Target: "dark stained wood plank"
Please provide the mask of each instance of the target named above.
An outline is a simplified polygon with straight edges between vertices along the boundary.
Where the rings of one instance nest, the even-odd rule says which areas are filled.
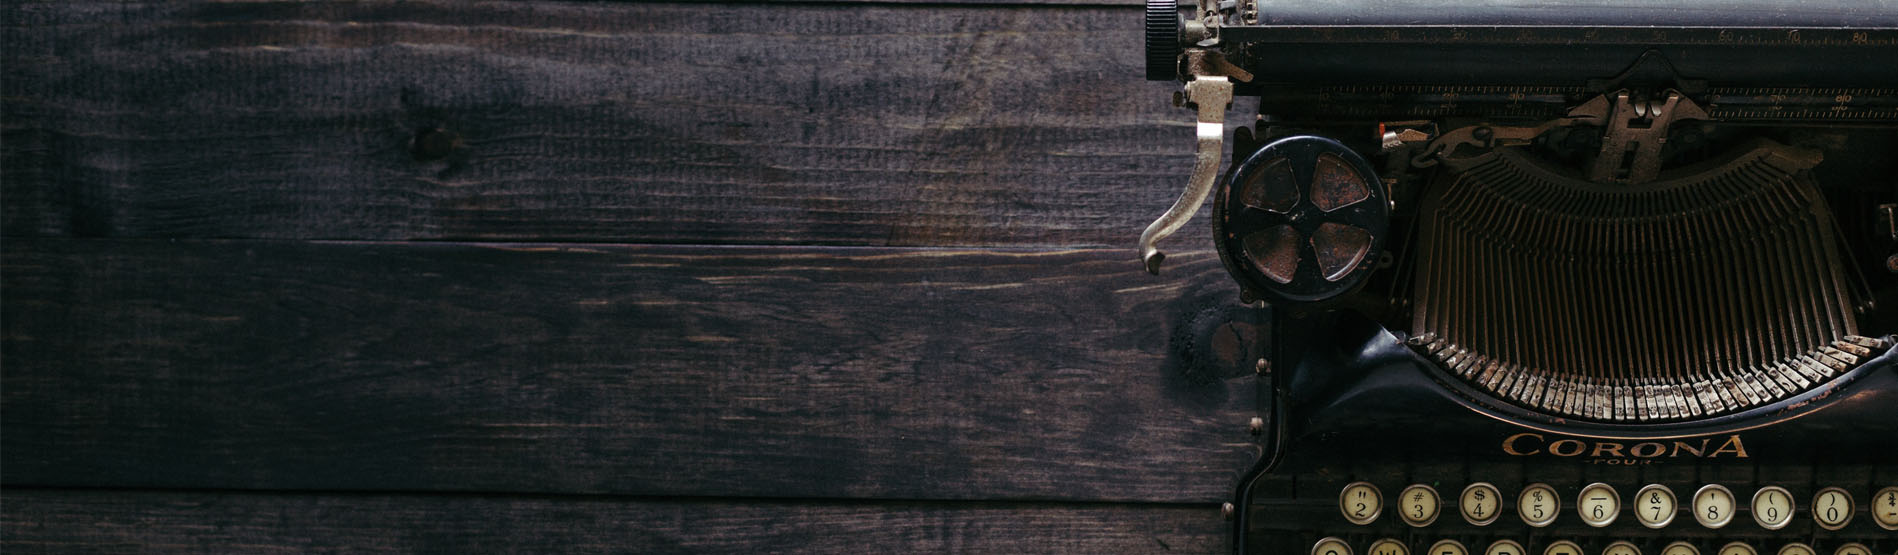
[[[1191,165],[1191,115],[1168,104],[1172,84],[1142,82],[1141,15],[1136,8],[590,3],[55,3],[7,3],[0,83],[6,102],[0,108],[0,231],[15,236],[549,241],[907,246],[1125,246],[1177,196]],[[436,126],[454,133],[461,146],[439,161],[416,161],[409,143]]]
[[[264,489],[476,491],[913,499],[1028,499],[1214,502],[1256,452],[1245,429],[1252,412],[1250,365],[1236,362],[1189,373],[1180,351],[1210,314],[1235,306],[1235,291],[1210,251],[1170,256],[1167,277],[1148,277],[1128,250],[989,251],[803,247],[598,246],[11,239],[0,245],[0,354],[7,367],[0,379],[0,460],[6,485]]]
[[[469,496],[81,491],[28,489],[5,491],[6,511],[0,515],[0,549],[8,553],[220,553],[313,552],[484,553],[860,553],[1142,553],[1161,552],[1212,553],[1223,549],[1225,527],[1215,506],[1089,505],[983,503],[851,503],[689,500],[644,500]]]

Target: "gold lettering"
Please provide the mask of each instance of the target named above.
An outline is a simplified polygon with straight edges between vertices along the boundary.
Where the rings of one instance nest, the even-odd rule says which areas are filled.
[[[1518,440],[1525,437],[1531,437],[1539,441],[1544,438],[1542,435],[1533,433],[1518,433],[1505,439],[1502,446],[1505,453],[1512,455],[1523,456],[1532,455],[1540,453],[1540,448],[1526,452],[1519,451],[1515,445]]]
[[[1683,450],[1690,452],[1694,457],[1702,457],[1710,439],[1703,438],[1698,449],[1686,443],[1678,441],[1674,442],[1672,454],[1669,457],[1678,457]]]
[[[1725,454],[1740,458],[1750,458],[1741,438],[1738,434],[1730,435],[1716,448],[1709,452],[1710,438],[1701,438],[1698,444],[1680,440],[1672,441],[1671,449],[1667,443],[1656,441],[1636,443],[1632,445],[1616,442],[1573,439],[1558,439],[1549,443],[1543,433],[1523,432],[1508,436],[1502,441],[1501,448],[1507,454],[1517,456],[1529,456],[1543,453],[1563,457],[1574,457],[1586,455],[1594,459],[1627,458],[1623,464],[1635,464],[1633,458],[1649,459],[1664,456],[1672,457],[1689,456],[1703,458],[1713,458]],[[1650,460],[1639,464],[1651,464]]]
[[[1716,457],[1723,453],[1734,453],[1739,458],[1749,458],[1741,441],[1739,435],[1732,435],[1717,449],[1710,454],[1709,457]]]

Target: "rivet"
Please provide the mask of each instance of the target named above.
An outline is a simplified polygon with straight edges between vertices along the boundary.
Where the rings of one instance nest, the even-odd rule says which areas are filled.
[[[1230,502],[1222,503],[1222,519],[1230,520],[1234,517],[1235,509],[1234,505]]]
[[[1249,430],[1251,434],[1256,435],[1262,434],[1264,430],[1265,424],[1261,417],[1253,417],[1249,424]]]
[[[1269,374],[1271,365],[1268,359],[1264,358],[1259,358],[1255,364],[1255,373],[1261,375]]]

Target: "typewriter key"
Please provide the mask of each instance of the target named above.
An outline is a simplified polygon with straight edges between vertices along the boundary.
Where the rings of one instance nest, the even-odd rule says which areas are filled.
[[[1503,539],[1492,543],[1486,550],[1484,555],[1524,555],[1525,551],[1522,545],[1512,540]]]
[[[1577,509],[1583,522],[1594,527],[1604,527],[1616,520],[1619,512],[1619,501],[1618,493],[1610,486],[1604,483],[1594,483],[1583,488],[1578,498]]]
[[[1407,546],[1398,540],[1386,538],[1378,540],[1369,546],[1367,555],[1409,555]]]
[[[1609,545],[1603,550],[1602,555],[1640,555],[1640,551],[1638,547],[1632,543],[1625,541],[1617,541]]]
[[[1368,524],[1376,520],[1381,510],[1381,494],[1375,486],[1367,482],[1354,482],[1344,487],[1339,499],[1339,504],[1341,512],[1348,522],[1361,525]]]
[[[1729,489],[1717,484],[1710,484],[1698,489],[1693,498],[1693,510],[1696,520],[1706,528],[1721,528],[1730,522],[1736,509],[1735,498]]]
[[[1334,537],[1327,537],[1317,541],[1311,551],[1311,555],[1353,555],[1349,546],[1341,539]]]
[[[1665,486],[1658,484],[1650,484],[1639,491],[1636,496],[1635,515],[1638,521],[1646,527],[1657,529],[1667,526],[1674,518],[1677,511],[1677,502],[1673,493]]]
[[[1434,522],[1440,512],[1440,501],[1437,492],[1428,485],[1420,484],[1413,484],[1402,491],[1398,499],[1398,512],[1404,521],[1414,527],[1420,527],[1427,526]]]
[[[1743,542],[1735,542],[1727,543],[1716,552],[1716,555],[1757,555],[1756,550],[1751,546]]]
[[[1761,527],[1771,530],[1775,530],[1785,527],[1790,521],[1794,510],[1793,499],[1790,493],[1782,487],[1774,486],[1768,486],[1761,489],[1754,495],[1751,505],[1753,517]]]
[[[1898,530],[1898,487],[1886,487],[1875,494],[1871,505],[1873,517],[1878,526],[1891,530]]]
[[[1777,552],[1777,555],[1816,555],[1814,550],[1809,546],[1802,543],[1794,542],[1786,545]]]
[[[1851,520],[1853,511],[1853,503],[1849,493],[1840,488],[1831,487],[1820,490],[1815,496],[1811,511],[1815,521],[1819,526],[1828,530],[1837,530],[1842,528]]]
[[[1469,523],[1480,526],[1489,524],[1495,521],[1501,512],[1499,505],[1500,493],[1494,486],[1488,483],[1479,482],[1470,485],[1465,488],[1459,497],[1459,510]]]
[[[1868,547],[1863,544],[1853,542],[1844,544],[1839,547],[1835,550],[1834,555],[1873,555]]]
[[[1425,555],[1469,555],[1464,545],[1455,540],[1445,539],[1432,544]]]
[[[1676,541],[1665,546],[1659,555],[1699,555],[1698,549],[1693,544],[1682,541]]]
[[[1517,502],[1519,513],[1525,523],[1535,527],[1545,527],[1554,521],[1560,509],[1559,499],[1553,488],[1545,484],[1537,483],[1529,486],[1522,491]]]
[[[1574,542],[1565,540],[1561,540],[1552,543],[1544,550],[1543,555],[1583,555],[1582,549]]]

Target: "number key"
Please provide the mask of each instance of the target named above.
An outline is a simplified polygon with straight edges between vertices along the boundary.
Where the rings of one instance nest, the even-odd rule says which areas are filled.
[[[1339,503],[1340,509],[1344,517],[1350,522],[1361,525],[1369,524],[1377,519],[1381,508],[1381,494],[1375,486],[1367,482],[1360,481],[1346,485],[1340,494]]]
[[[1721,528],[1731,521],[1735,508],[1735,498],[1729,489],[1717,484],[1709,484],[1697,490],[1693,498],[1693,510],[1696,520],[1705,527],[1714,529]]]
[[[1418,527],[1427,526],[1435,521],[1440,512],[1440,501],[1437,493],[1432,487],[1422,484],[1413,484],[1402,491],[1398,498],[1397,509],[1402,519],[1411,526]]]
[[[1811,509],[1814,519],[1819,526],[1828,530],[1837,530],[1843,528],[1851,519],[1853,515],[1853,503],[1849,493],[1840,488],[1831,487],[1820,490],[1815,496]]]
[[[1888,530],[1898,530],[1898,487],[1887,487],[1880,490],[1874,497],[1871,505],[1873,518],[1877,525]]]
[[[1488,483],[1479,482],[1469,485],[1464,489],[1459,497],[1459,510],[1469,523],[1480,526],[1487,525],[1495,521],[1501,512],[1499,505],[1500,493],[1494,486]]]
[[[1646,527],[1656,529],[1665,527],[1674,519],[1677,511],[1677,501],[1670,489],[1660,484],[1651,484],[1642,488],[1635,497],[1635,506],[1634,510],[1637,520]]]
[[[1603,527],[1609,525],[1618,517],[1620,500],[1616,491],[1610,486],[1604,483],[1593,483],[1583,488],[1578,498],[1577,508],[1584,523],[1594,527]]]
[[[1759,490],[1753,498],[1751,505],[1753,517],[1761,527],[1771,530],[1775,530],[1785,527],[1791,520],[1794,508],[1792,495],[1784,488],[1777,486],[1768,486]]]
[[[1553,522],[1560,508],[1559,498],[1553,488],[1545,484],[1538,483],[1530,485],[1522,491],[1517,501],[1519,513],[1525,523],[1535,527],[1543,527]]]

